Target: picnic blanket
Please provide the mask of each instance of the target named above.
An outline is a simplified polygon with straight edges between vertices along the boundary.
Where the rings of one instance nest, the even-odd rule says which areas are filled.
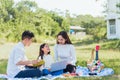
[[[81,75],[79,76],[87,76],[85,77],[90,76],[92,76],[88,74],[91,73],[89,69],[87,67],[83,67],[79,66],[76,68],[76,73],[79,74]],[[100,73],[96,72],[97,75],[93,75],[96,76],[104,76],[113,75],[114,74],[114,70],[110,68],[104,68],[103,71],[102,69]]]
[[[53,80],[57,78],[63,78],[63,76],[62,75],[56,76],[49,75],[40,77],[41,78],[10,78],[6,75],[4,74],[0,74],[0,79],[3,78],[1,79],[14,80],[39,80],[43,79],[47,80],[45,79],[49,80]]]
[[[62,75],[53,76],[51,75],[43,76],[39,78],[10,78],[6,75],[4,74],[0,74],[0,78],[7,78],[7,80],[37,80],[44,79],[53,80],[57,78],[67,78],[61,74]],[[90,73],[90,72],[88,68],[86,67],[77,66],[76,69],[76,73],[80,75],[76,77],[87,77],[92,76],[88,74]],[[103,71],[102,69],[100,73],[97,73],[97,75],[92,75],[94,76],[104,76],[113,75],[114,74],[114,70],[110,68],[104,68]],[[75,76],[74,75],[74,77],[75,77]]]

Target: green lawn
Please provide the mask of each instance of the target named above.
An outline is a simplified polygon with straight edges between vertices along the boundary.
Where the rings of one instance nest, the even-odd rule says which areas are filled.
[[[111,50],[104,50],[100,49],[99,52],[99,57],[104,64],[106,68],[107,67],[112,68],[115,72],[115,74],[111,76],[103,77],[92,77],[86,78],[82,77],[78,78],[77,77],[73,78],[67,78],[64,80],[74,80],[72,79],[77,80],[120,80],[120,53],[119,51]],[[76,51],[77,59],[77,65],[84,66],[86,66],[86,62],[90,57],[91,52],[92,48],[94,48],[96,44],[82,45],[79,44],[81,43],[74,43]],[[11,50],[15,44],[16,43],[7,43],[5,44],[1,44],[0,47],[0,73],[6,73],[7,60]],[[36,59],[38,55],[40,43],[33,43],[31,46],[26,48],[26,53],[29,59]],[[53,44],[50,44],[51,53],[53,56]],[[60,80],[62,79],[58,79],[56,80]]]

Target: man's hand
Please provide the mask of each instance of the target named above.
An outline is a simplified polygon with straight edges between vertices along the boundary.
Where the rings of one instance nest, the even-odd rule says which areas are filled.
[[[38,62],[38,60],[27,60],[25,61],[20,61],[15,65],[22,65],[33,66],[33,64],[37,64]]]
[[[32,60],[31,62],[32,64],[36,64],[40,61],[36,60]]]

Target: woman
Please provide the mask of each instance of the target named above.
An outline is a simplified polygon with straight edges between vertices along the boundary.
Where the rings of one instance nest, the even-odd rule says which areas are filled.
[[[57,43],[54,47],[54,53],[55,61],[67,60],[69,65],[70,64],[71,64],[75,65],[76,61],[76,55],[74,46],[73,46],[71,41],[70,40],[68,34],[66,33],[68,32],[62,31],[58,33],[57,38]]]

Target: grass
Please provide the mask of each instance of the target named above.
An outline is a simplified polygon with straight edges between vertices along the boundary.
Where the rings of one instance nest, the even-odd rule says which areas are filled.
[[[107,67],[112,68],[115,72],[115,74],[111,76],[101,77],[90,77],[86,78],[82,77],[78,78],[78,77],[73,78],[59,79],[59,78],[56,80],[74,80],[72,79],[77,80],[120,80],[120,51],[113,50],[109,50],[101,49],[99,51],[99,57],[104,64],[106,68]],[[83,44],[76,42],[74,44],[75,46],[77,58],[77,65],[84,66],[86,66],[86,62],[90,57],[92,48],[94,48],[97,43],[91,44],[87,44],[89,45],[85,44],[83,46]],[[0,47],[0,73],[6,74],[4,73],[6,73],[6,69],[8,57],[10,53],[11,50],[16,43],[8,43],[4,44],[1,44]],[[38,55],[40,43],[33,43],[31,46],[26,48],[26,53],[29,59],[36,59]],[[55,44],[50,44],[51,53],[53,56],[53,45]],[[102,43],[99,44],[102,45]]]
[[[0,73],[6,74],[4,73],[6,73],[7,63],[7,59],[1,59],[0,62]]]

